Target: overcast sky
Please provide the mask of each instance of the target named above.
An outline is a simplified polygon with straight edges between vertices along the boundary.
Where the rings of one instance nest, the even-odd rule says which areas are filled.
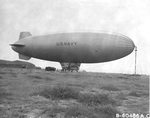
[[[13,60],[17,60],[18,56],[16,52],[12,51],[9,44],[13,43],[18,40],[19,34],[22,31],[29,31],[33,35],[37,35],[64,32],[89,31],[97,32],[104,31],[111,31],[120,33],[126,35],[131,38],[134,42],[138,49],[137,62],[137,73],[142,74],[150,74],[150,27],[150,0],[0,0],[0,54],[0,59]],[[134,73],[134,52],[128,56],[118,60],[110,62],[105,63],[91,64],[81,64],[81,70],[100,72],[130,73]],[[28,61],[42,67],[49,66],[54,66],[58,68],[61,68],[59,63],[46,61],[36,59],[32,59]]]

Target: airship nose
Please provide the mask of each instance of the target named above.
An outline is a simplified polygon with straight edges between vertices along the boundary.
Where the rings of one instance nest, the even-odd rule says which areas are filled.
[[[122,40],[123,40],[122,43],[125,47],[133,51],[135,47],[135,45],[133,41],[129,38],[127,37],[123,37]]]
[[[133,41],[131,40],[130,39],[132,49],[134,50],[135,46],[136,47]]]
[[[108,48],[110,50],[107,50],[109,56],[110,55],[111,55],[109,59],[107,60],[112,60],[121,58],[126,56],[130,54],[134,50],[135,46],[133,42],[129,37],[119,34],[115,35],[113,35],[111,39],[112,39],[110,43],[110,44],[106,49]]]
[[[134,42],[128,37],[124,36],[120,36],[120,41],[118,42],[118,46],[121,48],[118,50],[123,50],[121,51],[125,53],[123,54],[129,54],[134,50],[135,46]]]

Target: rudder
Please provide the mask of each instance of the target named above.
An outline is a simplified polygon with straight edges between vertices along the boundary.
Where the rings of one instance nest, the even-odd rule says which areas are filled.
[[[32,36],[30,32],[20,32],[19,39],[20,40],[24,38]],[[19,54],[19,59],[28,60],[32,57],[25,56],[27,55]]]

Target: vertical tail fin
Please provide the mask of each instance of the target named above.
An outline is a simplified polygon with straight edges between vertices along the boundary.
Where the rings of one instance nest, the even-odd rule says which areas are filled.
[[[20,32],[19,40],[27,37],[32,36],[30,32]]]
[[[30,32],[20,32],[19,39],[20,40],[27,37],[32,36]],[[25,56],[27,55],[19,54],[19,59],[29,60],[31,57]]]

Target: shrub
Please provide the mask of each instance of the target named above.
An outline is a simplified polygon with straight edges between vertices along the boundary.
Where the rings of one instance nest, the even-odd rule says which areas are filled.
[[[57,117],[57,113],[58,114],[65,112],[65,108],[61,108],[57,106],[53,106],[55,107],[49,108],[45,110],[41,113],[40,112],[41,115],[45,114],[49,117],[51,118],[52,116],[52,118]]]
[[[0,87],[0,103],[2,103],[4,99],[8,99],[9,95],[10,96],[12,95],[9,93],[4,89]]]
[[[94,110],[93,109],[85,106],[79,105],[77,106],[70,107],[66,110],[65,114],[65,118],[104,118],[99,116],[94,112]]]
[[[115,105],[116,104],[115,100],[111,99],[107,94],[98,94],[98,95],[86,93],[87,94],[80,94],[78,98],[78,101],[89,106],[94,106],[103,105],[110,104]]]
[[[122,79],[129,79],[127,75],[127,77],[123,76],[120,76],[117,78]]]
[[[64,86],[56,86],[52,88],[47,88],[40,92],[39,95],[40,95],[46,98],[57,99],[76,99],[78,97],[79,93],[79,92],[70,87]]]
[[[28,77],[32,78],[33,80],[33,78],[38,79],[44,79],[39,75],[28,75]]]
[[[62,116],[62,118],[115,118],[116,114],[116,113],[120,113],[116,110],[116,108],[111,105],[106,105],[95,107],[89,107],[85,105],[74,105],[76,106],[71,106],[67,108],[62,108],[58,106],[54,106],[45,110],[44,111],[40,113],[40,117],[42,115],[46,115],[48,117],[55,117],[55,118],[59,116]]]
[[[109,85],[101,87],[101,89],[111,91],[116,91],[120,90],[116,87],[112,85]]]
[[[149,96],[149,93],[144,91],[132,91],[127,95],[137,97],[145,96]]]
[[[113,106],[109,104],[110,105],[105,105],[95,108],[95,112],[97,112],[99,114],[105,114],[105,117],[103,118],[116,118],[116,114],[119,113],[120,115],[120,112]]]
[[[3,79],[2,75],[1,77],[0,75],[0,79]]]
[[[46,116],[51,118],[52,117],[56,118],[57,116],[61,116],[63,118],[104,118],[106,117],[102,117],[106,115],[102,113],[100,114],[96,113],[93,108],[81,105],[74,105],[76,106],[71,106],[67,108],[62,108],[58,106],[55,106],[47,109],[40,113],[40,117],[42,115],[46,115]]]

